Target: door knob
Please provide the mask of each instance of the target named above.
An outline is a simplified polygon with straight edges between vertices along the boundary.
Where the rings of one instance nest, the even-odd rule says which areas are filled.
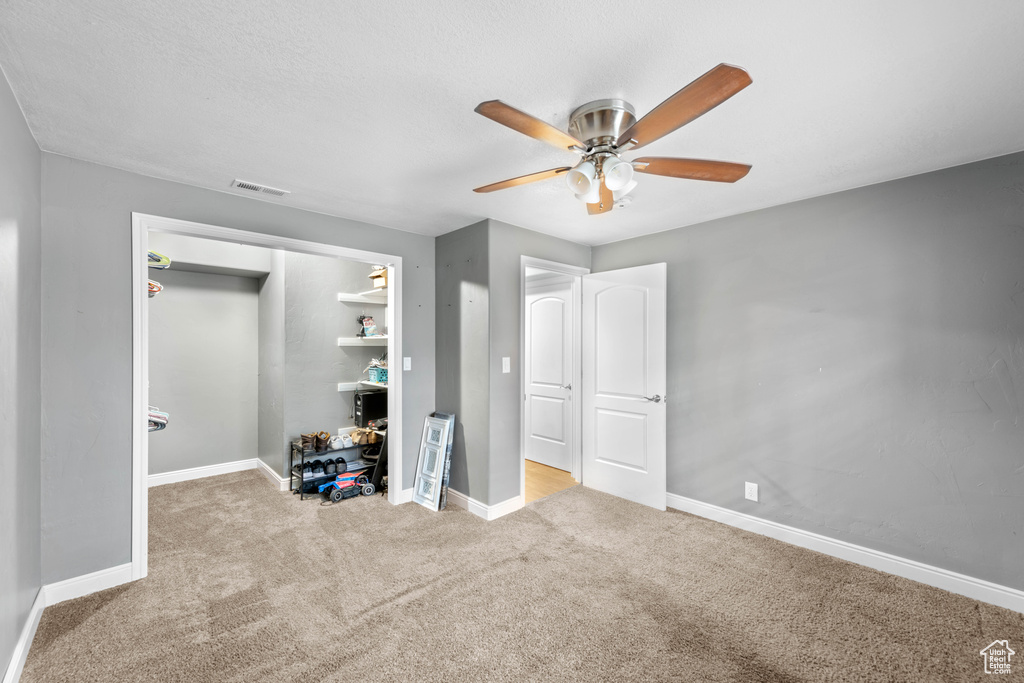
[[[572,389],[572,385],[570,384],[566,384],[568,385],[562,385],[560,388],[568,390],[570,390]]]
[[[656,403],[660,403],[662,401],[662,397],[660,395],[656,394],[652,397],[644,397],[645,400]]]

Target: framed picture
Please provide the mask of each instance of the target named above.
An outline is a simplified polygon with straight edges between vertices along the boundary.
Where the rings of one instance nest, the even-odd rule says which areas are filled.
[[[441,489],[438,509],[441,510],[445,509],[447,502],[451,460],[453,443],[455,432],[455,415],[450,413],[440,412],[435,412],[430,416],[435,418],[447,420],[449,424],[448,436],[444,454],[443,465],[440,485]]]
[[[436,512],[439,508],[439,504],[450,428],[450,420],[431,417],[426,417],[419,450],[413,501]]]

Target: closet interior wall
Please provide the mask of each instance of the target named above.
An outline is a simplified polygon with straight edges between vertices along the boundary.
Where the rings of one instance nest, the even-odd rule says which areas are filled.
[[[155,275],[164,287],[163,291],[150,301],[150,404],[171,415],[168,428],[150,434],[149,467],[150,475],[255,458],[257,444],[257,426],[258,280],[252,277],[168,270]]]
[[[384,333],[386,306],[339,302],[338,293],[358,294],[372,289],[370,278],[371,264],[342,260],[334,257],[286,252],[284,256],[285,270],[285,327],[284,434],[285,442],[281,444],[278,471],[285,477],[288,468],[287,455],[290,442],[304,433],[323,430],[335,434],[341,429],[352,426],[353,390],[338,391],[338,383],[350,384],[365,376],[364,372],[371,358],[378,357],[386,351],[387,346],[338,346],[338,337],[355,337],[360,328],[357,317],[362,314],[373,316],[379,330]]]
[[[149,435],[149,471],[151,475],[256,458],[258,441],[259,321],[260,281],[268,276],[272,267],[273,250],[167,233],[150,232],[149,248],[171,258],[171,267],[165,270],[150,270],[149,277],[160,282],[164,289],[149,301],[149,326],[150,404],[170,414],[168,428]]]
[[[150,403],[172,416],[168,429],[150,435],[150,475],[250,459],[258,457],[283,478],[288,475],[290,442],[311,431],[337,432],[352,425],[353,382],[363,377],[370,360],[386,351],[386,346],[338,346],[338,337],[356,337],[361,313],[372,316],[383,333],[387,309],[383,305],[339,302],[338,293],[360,293],[372,289],[370,264],[317,255],[295,253],[167,233],[150,233],[150,248],[172,258],[172,268],[149,274],[164,285],[164,290],[150,301]],[[350,386],[339,392],[339,382]]]

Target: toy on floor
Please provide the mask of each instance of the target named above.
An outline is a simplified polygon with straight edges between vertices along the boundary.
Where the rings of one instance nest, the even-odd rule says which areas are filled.
[[[360,495],[371,496],[375,493],[375,487],[364,473],[350,472],[339,476],[334,480],[318,487],[320,493],[328,492],[328,497],[332,503]]]

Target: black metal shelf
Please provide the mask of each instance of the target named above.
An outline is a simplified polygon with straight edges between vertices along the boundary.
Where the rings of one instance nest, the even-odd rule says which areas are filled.
[[[361,448],[380,447],[380,453],[373,462],[362,459],[350,461],[346,459],[346,471],[363,471],[372,469],[371,481],[377,490],[380,490],[380,484],[387,467],[386,444],[386,430],[382,440],[373,443],[357,444],[341,448],[317,452],[312,450],[304,450],[300,452],[293,446],[291,450],[291,458],[289,471],[290,477],[290,489],[293,494],[299,494],[301,500],[305,500],[307,484],[312,484],[316,487],[335,479],[337,475],[323,475],[306,479],[302,478],[302,470],[307,461],[329,458],[331,453],[340,453]],[[349,465],[360,461],[369,462],[367,467],[357,466],[351,469]]]

